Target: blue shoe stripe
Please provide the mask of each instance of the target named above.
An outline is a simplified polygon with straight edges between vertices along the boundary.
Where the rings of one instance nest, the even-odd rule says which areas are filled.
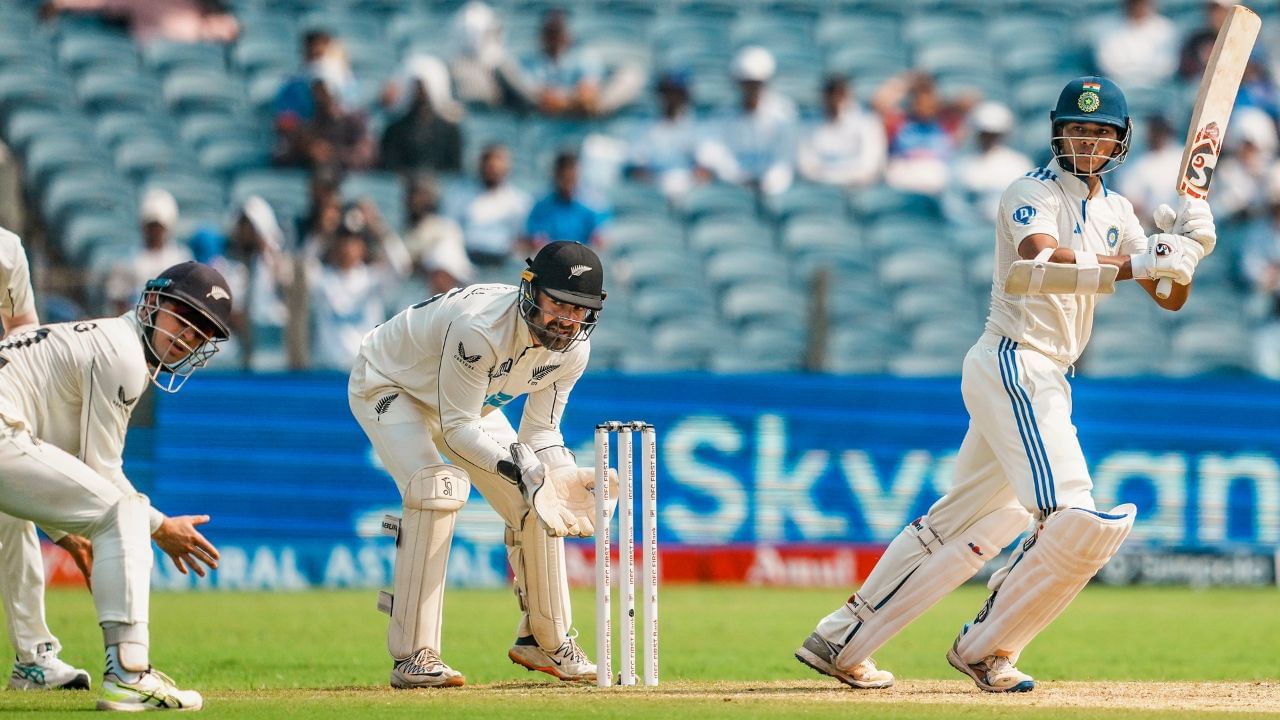
[[[1029,462],[1038,509],[1044,514],[1045,504],[1041,489],[1041,469],[1038,463],[1038,458],[1032,449],[1026,422],[1019,396],[1012,388],[1012,374],[1009,369],[1008,365],[1013,358],[1012,353],[1017,344],[1003,336],[1000,341],[998,355],[1001,378],[1004,389],[1009,398],[1022,443]]]

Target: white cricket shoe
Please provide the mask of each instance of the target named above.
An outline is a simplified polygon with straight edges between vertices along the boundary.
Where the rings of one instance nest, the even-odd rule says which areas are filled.
[[[896,679],[890,671],[878,669],[871,658],[867,658],[848,671],[836,667],[835,659],[840,651],[815,632],[813,632],[795,653],[795,657],[801,662],[820,673],[830,676],[854,688],[861,689],[878,689],[891,687]]]
[[[422,648],[408,658],[395,662],[390,678],[391,687],[402,689],[431,688],[438,687],[457,687],[465,684],[464,676],[446,664],[435,650],[428,648]]]
[[[110,671],[104,675],[102,698],[97,701],[97,710],[136,712],[158,710],[196,711],[203,707],[203,698],[197,691],[179,689],[172,679],[153,667],[143,672],[137,682],[126,682]]]
[[[1035,689],[1035,682],[1032,677],[1018,670],[1008,657],[996,655],[988,656],[978,663],[968,664],[961,658],[957,649],[959,636],[947,654],[947,660],[953,667],[969,676],[981,690],[989,692],[1028,692]]]
[[[32,663],[15,662],[9,682],[9,688],[20,690],[46,690],[51,689],[86,690],[91,688],[91,676],[86,670],[75,668],[58,657],[53,643],[44,643]]]
[[[555,651],[547,652],[538,646],[533,636],[519,637],[508,653],[510,659],[515,663],[531,671],[538,671],[546,673],[564,681],[594,681],[597,677],[597,666],[592,663],[573,637],[567,638]]]

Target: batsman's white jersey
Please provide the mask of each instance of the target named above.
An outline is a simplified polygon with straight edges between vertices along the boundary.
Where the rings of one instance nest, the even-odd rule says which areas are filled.
[[[1097,295],[1008,295],[1002,290],[1012,263],[1019,260],[1018,245],[1031,234],[1042,233],[1056,238],[1059,246],[1105,255],[1129,255],[1143,253],[1146,248],[1146,237],[1129,200],[1103,186],[1096,197],[1086,199],[1089,190],[1084,182],[1061,169],[1055,161],[1014,181],[1001,197],[996,224],[996,261],[993,276],[992,297],[986,331],[1036,350],[1060,363],[1073,364],[1084,349],[1091,331]]]
[[[590,349],[587,342],[575,343],[566,352],[553,352],[534,345],[517,305],[517,287],[492,283],[455,289],[406,309],[365,335],[360,354],[369,368],[403,388],[433,416],[437,436],[449,450],[489,473],[494,473],[498,462],[510,456],[507,446],[485,431],[480,420],[519,396],[529,394],[520,425],[520,439],[536,450],[564,444],[558,425],[570,391],[586,367]]]
[[[0,301],[0,314],[7,318],[13,318],[35,313],[35,307],[28,260],[19,236],[0,227],[0,287],[3,291]]]

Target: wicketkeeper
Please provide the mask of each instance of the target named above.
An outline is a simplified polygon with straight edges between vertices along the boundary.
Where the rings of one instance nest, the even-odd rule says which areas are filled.
[[[391,615],[387,644],[394,661],[390,684],[399,688],[461,686],[465,678],[441,659],[442,610],[448,555],[458,510],[466,503],[472,483],[506,522],[505,539],[522,614],[509,656],[514,663],[567,680],[595,680],[596,667],[574,640],[562,537],[592,535],[594,471],[578,467],[561,434],[559,423],[571,390],[588,363],[589,341],[605,299],[602,262],[590,248],[569,241],[546,245],[529,264],[518,286],[486,284],[452,290],[410,307],[366,335],[349,380],[349,406],[400,490],[403,501],[391,597],[383,596],[383,609]],[[512,399],[528,394],[518,434],[500,409]]]

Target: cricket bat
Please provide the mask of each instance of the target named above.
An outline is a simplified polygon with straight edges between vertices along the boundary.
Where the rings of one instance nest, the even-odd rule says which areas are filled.
[[[1176,190],[1179,196],[1206,199],[1236,96],[1261,24],[1259,16],[1245,6],[1237,5],[1231,8],[1218,34],[1199,86],[1178,173]],[[1164,278],[1158,282],[1156,294],[1160,299],[1168,298],[1172,288],[1172,279]]]

